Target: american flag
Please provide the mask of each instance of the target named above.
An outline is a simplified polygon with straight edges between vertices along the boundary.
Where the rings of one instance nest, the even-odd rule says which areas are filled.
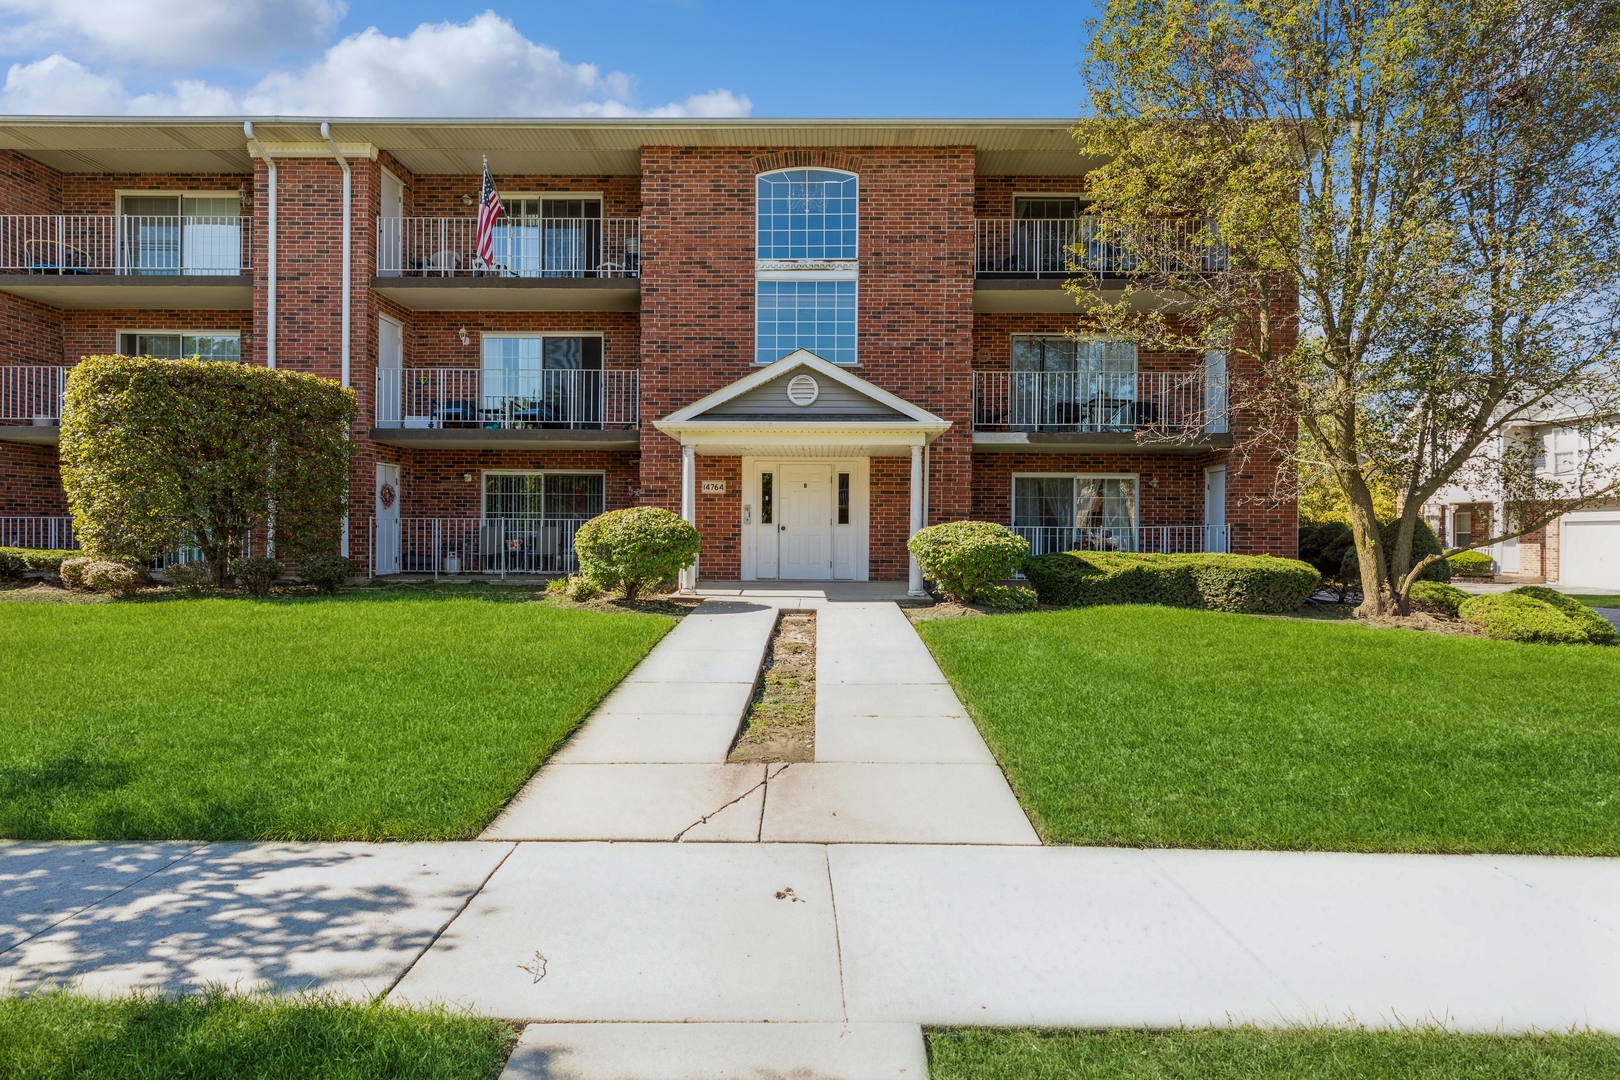
[[[503,211],[503,207],[494,185],[485,157],[484,164],[482,190],[477,221],[476,244],[476,255],[486,267],[493,266],[493,230],[497,219]]]

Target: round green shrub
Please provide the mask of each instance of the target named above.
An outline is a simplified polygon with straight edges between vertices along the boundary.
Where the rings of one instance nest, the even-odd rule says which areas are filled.
[[[1474,596],[1459,606],[1459,616],[1463,621],[1479,627],[1486,637],[1501,640],[1538,643],[1572,644],[1587,643],[1589,639],[1585,630],[1555,606],[1533,596],[1511,593]]]
[[[211,579],[210,569],[206,563],[196,562],[171,564],[163,569],[163,579],[165,583],[190,592],[199,592],[204,584]]]
[[[1550,604],[1569,618],[1586,633],[1588,641],[1597,644],[1620,644],[1620,633],[1604,618],[1578,600],[1549,588],[1530,585],[1510,590],[1510,595],[1528,596]]]
[[[13,580],[21,577],[24,571],[25,566],[20,549],[0,548],[0,579]]]
[[[951,599],[964,603],[972,603],[983,589],[1012,576],[1022,565],[1029,552],[1028,541],[1005,526],[984,521],[956,521],[923,528],[911,537],[907,547],[927,578],[932,581]]]
[[[1470,598],[1470,594],[1454,586],[1440,582],[1420,580],[1413,584],[1409,592],[1409,598],[1414,608],[1456,617],[1460,606]]]
[[[140,571],[123,563],[101,560],[88,562],[82,571],[82,579],[85,587],[94,592],[128,595],[138,589],[145,575]]]
[[[1484,552],[1470,550],[1451,555],[1446,560],[1453,574],[1472,577],[1482,577],[1491,576],[1493,572],[1494,562],[1490,555]]]
[[[336,594],[341,586],[347,583],[355,572],[355,564],[348,558],[332,555],[322,555],[305,559],[300,562],[298,568],[300,580],[316,586],[323,592],[329,594]]]
[[[81,589],[85,587],[84,574],[85,569],[96,560],[86,556],[74,556],[62,560],[58,567],[58,572],[62,585],[69,589]]]
[[[1026,586],[989,585],[981,588],[977,595],[977,603],[988,608],[1011,611],[1024,611],[1035,610],[1038,606],[1038,596],[1035,590]]]
[[[283,570],[282,564],[278,560],[264,557],[234,559],[230,562],[229,571],[247,590],[250,594],[258,596],[268,595],[274,582],[282,576]]]
[[[574,545],[581,576],[602,591],[617,591],[630,600],[676,575],[680,570],[691,565],[700,551],[701,539],[695,527],[674,513],[660,508],[643,506],[607,512],[582,524],[575,534]]]
[[[1346,553],[1354,551],[1352,530],[1343,522],[1332,521],[1302,526],[1299,531],[1298,543],[1299,559],[1317,570],[1325,581],[1337,581],[1347,577],[1357,578],[1353,559],[1346,563]]]

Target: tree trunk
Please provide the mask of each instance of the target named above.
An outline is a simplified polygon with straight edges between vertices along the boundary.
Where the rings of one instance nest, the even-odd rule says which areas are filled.
[[[1363,590],[1363,601],[1355,611],[1355,616],[1363,618],[1389,614],[1398,608],[1391,585],[1376,515],[1370,510],[1370,495],[1364,508],[1356,498],[1349,499],[1350,523],[1356,549]]]

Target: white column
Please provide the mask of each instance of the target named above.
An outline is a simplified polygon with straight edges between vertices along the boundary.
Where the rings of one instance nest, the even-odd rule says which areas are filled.
[[[695,459],[694,448],[690,445],[683,445],[681,463],[681,517],[696,527],[695,508]],[[697,583],[698,568],[696,559],[691,566],[681,571],[679,583],[680,591],[689,593],[695,590]]]
[[[911,447],[910,514],[910,528],[908,536],[913,535],[923,527],[924,507],[924,468],[923,447],[915,444]],[[926,596],[922,571],[915,558],[909,558],[909,582],[908,595],[915,597]]]

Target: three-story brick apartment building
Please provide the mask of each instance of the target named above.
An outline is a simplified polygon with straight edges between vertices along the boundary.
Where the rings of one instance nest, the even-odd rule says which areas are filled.
[[[907,579],[906,537],[920,524],[970,517],[1013,525],[1037,547],[1295,553],[1295,506],[1273,499],[1274,464],[1230,452],[1247,419],[1225,410],[1226,357],[1151,351],[1083,335],[1063,280],[1076,257],[1117,283],[1130,269],[1086,220],[1086,166],[1061,121],[447,120],[299,120],[11,118],[0,122],[0,517],[0,543],[61,544],[68,531],[55,447],[64,372],[83,355],[119,352],[265,363],[347,381],[359,395],[348,551],[373,572],[546,573],[568,568],[574,526],[602,510],[647,503],[686,513],[702,532],[705,579]],[[489,261],[476,257],[476,206],[486,157],[504,205]]]

